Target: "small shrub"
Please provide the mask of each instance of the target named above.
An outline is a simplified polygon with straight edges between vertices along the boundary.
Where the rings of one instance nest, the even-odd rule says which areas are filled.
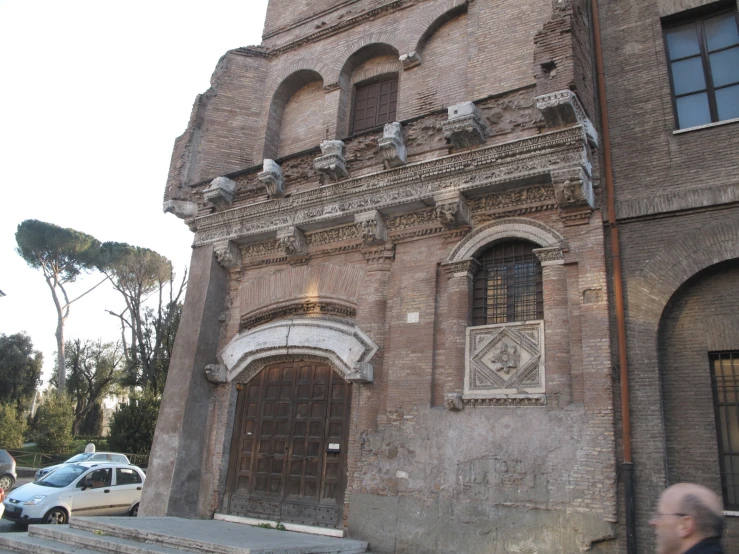
[[[145,392],[130,398],[129,402],[121,404],[113,414],[110,425],[110,434],[108,438],[108,448],[112,451],[134,454],[148,454],[151,448],[160,404],[160,399],[149,392]]]
[[[18,417],[15,409],[9,404],[0,405],[0,448],[11,449],[18,449],[22,448],[24,440],[24,435],[26,431],[26,422],[24,417]]]
[[[38,409],[34,421],[37,447],[40,451],[48,453],[68,453],[72,437],[72,425],[74,421],[74,414],[71,403],[67,397],[58,398],[54,395],[49,395]]]

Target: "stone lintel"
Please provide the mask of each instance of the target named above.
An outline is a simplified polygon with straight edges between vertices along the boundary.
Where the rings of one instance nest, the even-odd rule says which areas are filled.
[[[388,238],[387,226],[380,212],[376,210],[360,213],[355,215],[355,221],[359,227],[365,245],[377,244],[386,242]]]
[[[386,169],[402,166],[406,164],[407,156],[407,150],[404,141],[401,124],[397,122],[385,124],[382,137],[378,140],[378,146],[383,155],[383,163]]]
[[[558,246],[552,247],[534,249],[533,252],[539,259],[542,267],[553,265],[564,265],[564,254],[562,248]]]
[[[240,267],[242,262],[240,248],[233,241],[225,240],[214,244],[214,252],[219,264],[225,268],[230,269]]]
[[[264,159],[263,164],[263,171],[259,173],[257,177],[260,182],[265,185],[269,197],[272,198],[283,197],[285,192],[284,178],[282,173],[281,166],[271,159]]]
[[[277,239],[286,256],[296,257],[305,256],[307,253],[307,243],[303,231],[296,227],[293,226],[282,229],[277,232]]]
[[[236,183],[232,180],[221,175],[213,180],[209,188],[203,191],[203,196],[204,200],[220,210],[226,209],[232,205],[234,195],[236,188]]]
[[[399,60],[403,68],[403,70],[407,70],[411,68],[415,67],[421,64],[421,58],[420,54],[414,51],[399,56]]]
[[[198,206],[195,202],[175,200],[168,200],[163,202],[163,213],[171,213],[181,219],[190,219],[197,216]]]
[[[476,107],[473,102],[465,102],[448,107],[448,120],[442,123],[443,134],[445,139],[456,149],[462,149],[483,144],[485,141],[485,127],[480,117]]]
[[[323,154],[319,157],[314,159],[314,167],[318,173],[328,181],[336,181],[344,179],[348,177],[348,172],[344,155],[344,142],[339,140],[327,140],[321,142],[320,147]]]
[[[435,211],[437,217],[446,230],[470,225],[470,211],[467,201],[461,192],[457,191],[444,191],[434,195],[434,200],[436,204]]]
[[[563,90],[536,97],[537,107],[542,113],[548,127],[557,127],[572,124],[579,124],[584,128],[589,142],[592,146],[597,147],[598,143],[598,136],[594,126],[586,114],[577,96],[573,91],[567,90]]]

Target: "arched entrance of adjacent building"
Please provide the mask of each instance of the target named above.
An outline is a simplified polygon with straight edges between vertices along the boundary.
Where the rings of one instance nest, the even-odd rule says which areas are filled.
[[[229,514],[336,528],[341,521],[344,493],[346,486],[346,458],[351,389],[351,385],[325,362],[304,360],[275,363],[264,368],[250,381],[239,388],[231,450],[228,484]]]

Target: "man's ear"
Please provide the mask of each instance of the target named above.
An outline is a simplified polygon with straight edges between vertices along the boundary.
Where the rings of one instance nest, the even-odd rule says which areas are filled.
[[[686,538],[691,536],[695,534],[697,529],[696,524],[695,518],[691,516],[686,516],[684,517],[680,517],[680,521],[678,523],[677,530],[681,538]]]

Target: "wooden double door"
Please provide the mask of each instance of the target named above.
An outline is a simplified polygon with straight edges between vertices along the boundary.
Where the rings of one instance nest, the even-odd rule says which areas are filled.
[[[226,498],[230,514],[304,524],[331,527],[340,526],[346,480],[346,457],[351,387],[347,382],[326,364],[309,361],[291,361],[267,366],[239,391],[232,442]]]

